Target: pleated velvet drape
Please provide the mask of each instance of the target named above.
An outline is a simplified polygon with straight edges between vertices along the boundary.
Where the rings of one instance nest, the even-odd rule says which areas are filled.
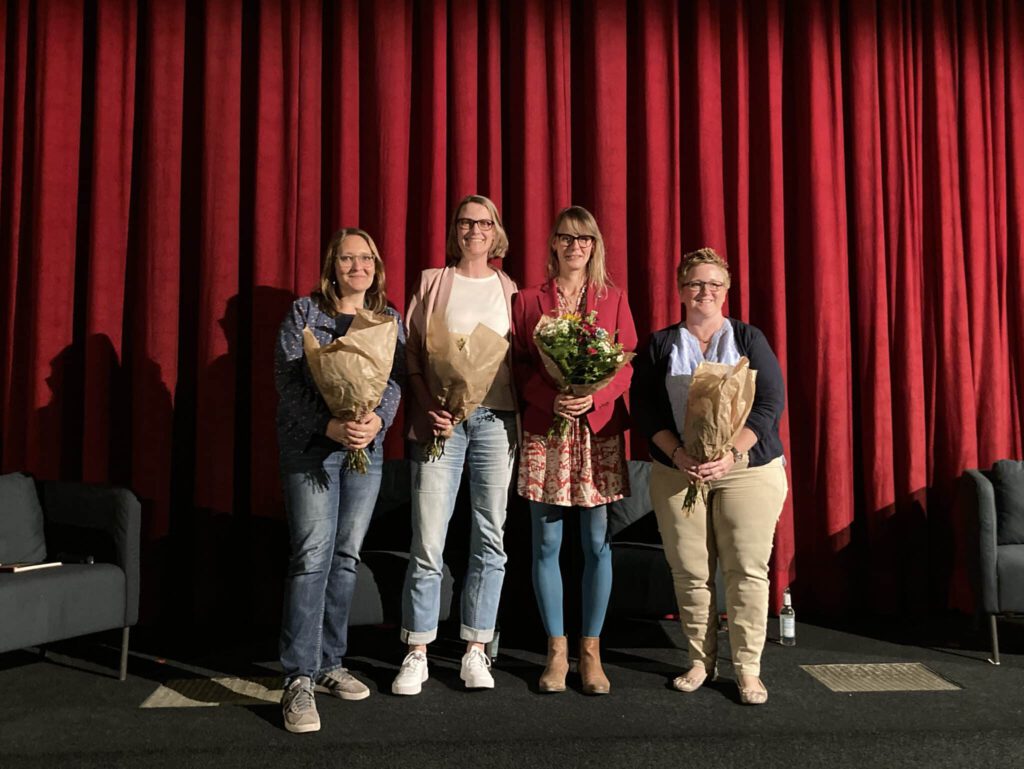
[[[418,271],[442,263],[449,208],[467,192],[487,193],[501,207],[512,245],[504,268],[525,285],[542,280],[549,224],[558,208],[576,202],[594,210],[606,238],[611,278],[628,292],[641,337],[680,318],[673,272],[681,252],[708,244],[727,256],[735,276],[726,311],[763,329],[781,360],[789,391],[783,429],[792,493],[779,524],[772,570],[774,598],[791,582],[804,609],[841,613],[867,602],[885,611],[945,608],[961,593],[954,483],[965,468],[1021,455],[1024,393],[1024,234],[1024,5],[1012,0],[592,1],[230,0],[7,0],[0,8],[0,461],[4,470],[128,485],[144,500],[148,617],[164,612],[178,578],[166,542],[196,537],[190,554],[215,575],[225,542],[247,551],[253,572],[280,556],[281,543],[260,539],[260,522],[282,518],[273,423],[272,344],[289,300],[312,289],[326,239],[339,226],[361,225],[376,237],[387,267],[390,299],[401,310]],[[402,452],[396,430],[389,440],[390,456]],[[216,612],[214,598],[189,610]]]

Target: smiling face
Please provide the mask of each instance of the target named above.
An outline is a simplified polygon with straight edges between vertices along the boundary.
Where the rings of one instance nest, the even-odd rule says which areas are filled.
[[[718,265],[706,264],[698,264],[686,272],[680,284],[681,297],[689,320],[710,319],[721,316],[729,284],[729,277]]]
[[[463,256],[473,258],[488,258],[494,246],[496,233],[495,229],[496,224],[488,208],[480,203],[468,202],[461,207],[456,219],[456,234],[459,247]]]
[[[563,278],[570,278],[575,277],[585,272],[592,256],[596,239],[594,234],[581,227],[579,223],[568,217],[563,217],[550,244],[558,262],[558,275]]]
[[[343,297],[364,293],[372,286],[376,270],[376,262],[373,252],[365,239],[357,235],[347,235],[340,243],[336,253],[334,270],[339,295]]]

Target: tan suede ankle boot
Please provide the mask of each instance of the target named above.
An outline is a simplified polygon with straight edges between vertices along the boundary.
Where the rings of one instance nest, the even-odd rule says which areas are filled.
[[[548,649],[546,666],[539,680],[539,691],[547,693],[560,692],[564,691],[566,687],[565,681],[568,670],[567,641],[566,636],[548,637]]]
[[[583,693],[588,694],[607,694],[610,690],[610,683],[603,671],[600,656],[600,639],[596,637],[582,637],[580,646],[579,669],[582,681]]]

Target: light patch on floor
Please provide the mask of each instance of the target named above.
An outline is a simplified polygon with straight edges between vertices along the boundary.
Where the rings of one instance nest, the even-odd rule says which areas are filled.
[[[802,665],[801,668],[834,692],[954,691],[962,688],[947,680],[920,663],[883,663],[881,664],[844,664]]]
[[[199,678],[171,680],[161,685],[141,704],[139,708],[162,708],[207,707],[222,705],[242,705],[279,704],[282,694],[281,675],[271,677],[251,678],[225,677]]]

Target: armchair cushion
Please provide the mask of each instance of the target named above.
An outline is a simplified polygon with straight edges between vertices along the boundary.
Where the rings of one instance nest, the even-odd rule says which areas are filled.
[[[1024,612],[1024,544],[1021,545],[1003,545],[998,548],[997,572],[999,605],[998,612]]]
[[[1001,460],[994,464],[989,477],[993,487],[997,521],[997,545],[1024,545],[1024,462]]]
[[[42,562],[46,556],[46,548],[44,536],[44,518],[33,479],[22,473],[0,474],[0,563],[23,562]]]

